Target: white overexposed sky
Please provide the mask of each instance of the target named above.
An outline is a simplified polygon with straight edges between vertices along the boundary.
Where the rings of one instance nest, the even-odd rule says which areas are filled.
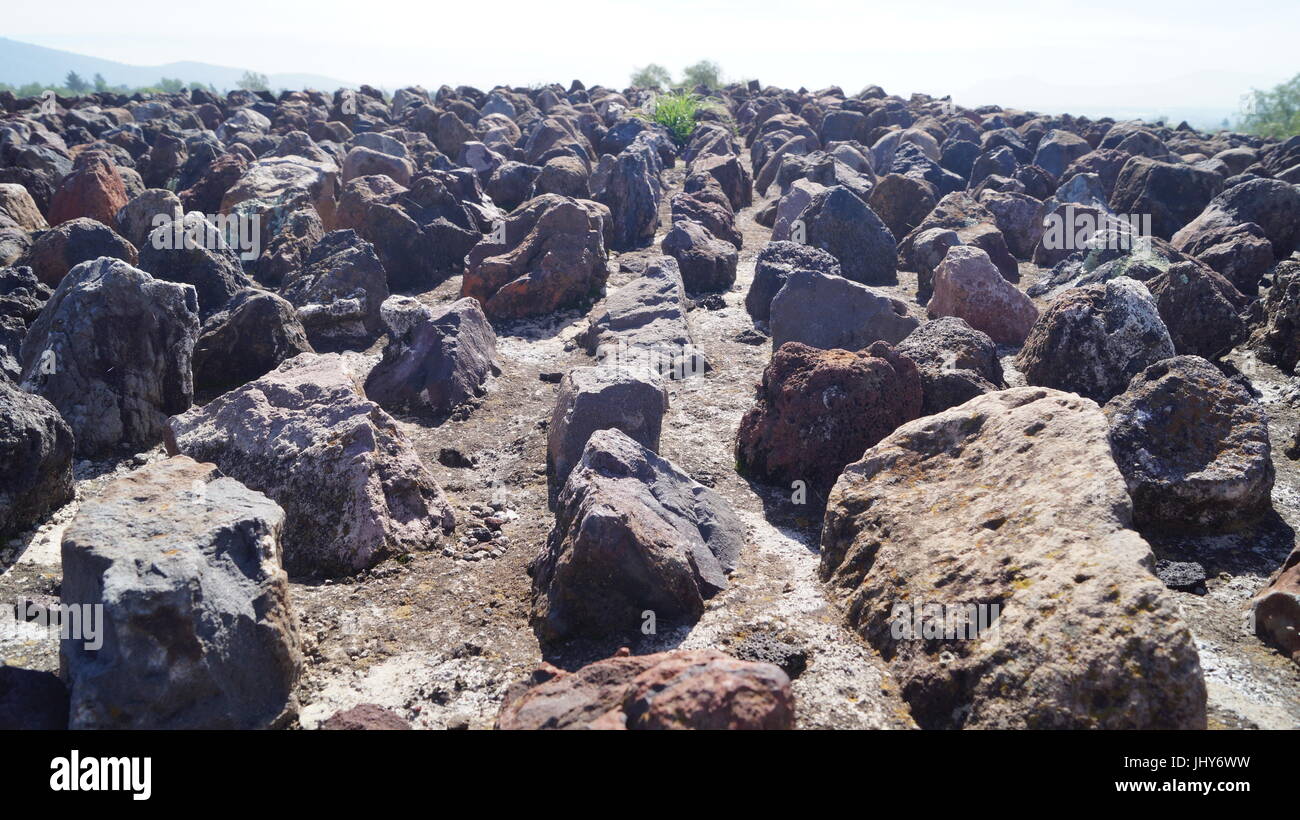
[[[674,72],[703,57],[719,62],[728,78],[750,78],[786,87],[839,85],[851,94],[871,82],[904,96],[914,91],[951,95],[962,105],[992,103],[1045,110],[1233,108],[1250,88],[1275,84],[1300,72],[1300,2],[1293,0],[1100,0],[1073,3],[1056,0],[899,0],[891,3],[770,0],[611,0],[607,2],[406,2],[399,0],[218,0],[212,3],[63,0],[53,4],[8,0],[0,36],[140,66],[190,60],[272,72],[305,72],[394,89],[409,84],[517,85],[574,79],[623,87],[633,67],[656,61]]]

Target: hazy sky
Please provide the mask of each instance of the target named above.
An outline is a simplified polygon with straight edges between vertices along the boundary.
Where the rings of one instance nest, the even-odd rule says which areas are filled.
[[[718,61],[729,78],[758,78],[765,84],[815,88],[836,83],[851,93],[872,82],[892,93],[951,93],[964,106],[991,102],[1024,107],[1234,107],[1250,86],[1272,85],[1300,72],[1300,2],[1291,0],[1095,0],[1091,2],[906,0],[886,4],[835,2],[824,0],[717,2],[709,0],[614,0],[610,2],[458,2],[220,0],[213,3],[150,3],[61,0],[55,4],[14,1],[5,11],[3,36],[141,66],[190,60],[276,72],[307,72],[394,88],[407,84],[523,84],[574,79],[623,87],[633,67],[656,61],[675,72],[701,57]]]

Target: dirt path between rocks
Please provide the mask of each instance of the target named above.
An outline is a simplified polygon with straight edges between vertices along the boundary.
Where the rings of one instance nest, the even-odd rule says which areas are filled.
[[[532,585],[526,567],[544,543],[554,517],[547,505],[546,430],[557,387],[541,377],[593,362],[571,339],[585,324],[585,312],[570,311],[540,320],[497,324],[501,371],[484,400],[471,412],[433,428],[408,417],[400,421],[456,508],[460,532],[475,519],[470,505],[503,503],[518,516],[502,528],[510,541],[501,557],[472,560],[435,553],[418,553],[405,565],[389,562],[353,582],[294,587],[295,599],[313,653],[302,685],[303,725],[311,727],[338,709],[367,701],[390,707],[424,727],[490,727],[508,686],[529,674],[544,658],[527,620]],[[669,383],[670,409],[663,426],[661,453],[698,480],[726,496],[750,531],[730,588],[712,599],[704,616],[694,626],[666,626],[632,644],[634,653],[705,646],[765,659],[777,654],[804,670],[793,679],[801,728],[908,728],[914,725],[882,662],[864,642],[844,626],[817,582],[816,521],[800,518],[786,494],[752,486],[735,473],[731,439],[770,354],[770,346],[738,343],[731,337],[752,326],[743,306],[757,253],[771,232],[752,221],[758,203],[737,216],[745,240],[736,281],[721,310],[695,309],[690,315],[696,342],[715,367],[707,377]],[[609,290],[631,281],[642,259],[658,254],[657,245],[670,223],[665,195],[662,226],[653,247],[611,257]],[[613,653],[619,644],[575,644],[546,659],[568,669]],[[459,276],[420,298],[432,304],[451,302],[459,295]],[[439,464],[439,451],[450,446],[478,462],[472,469]],[[664,174],[671,193],[680,188],[684,172],[681,164]],[[790,508],[774,515],[765,508]]]

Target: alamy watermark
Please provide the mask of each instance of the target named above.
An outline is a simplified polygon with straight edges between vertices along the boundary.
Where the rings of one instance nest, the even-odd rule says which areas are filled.
[[[1001,605],[996,603],[982,603],[964,602],[956,603],[922,602],[918,603],[905,601],[893,604],[890,615],[891,637],[896,640],[999,640]]]
[[[30,624],[47,631],[52,639],[80,641],[87,651],[97,651],[103,647],[104,604],[58,604],[48,605],[24,599],[13,605],[0,605],[0,634],[11,630],[17,632],[20,624]]]
[[[117,791],[130,793],[134,801],[145,801],[151,798],[151,757],[108,757],[82,756],[79,750],[73,748],[67,755],[54,757],[50,763],[49,789],[53,791]]]
[[[194,249],[199,248],[216,251],[228,248],[237,252],[242,261],[251,261],[260,257],[261,227],[259,214],[245,214],[241,213],[205,215],[195,211],[191,215],[201,217],[202,221],[190,218],[187,225],[185,218],[162,212],[153,217],[150,240],[154,248],[160,250]]]
[[[1077,210],[1073,205],[1067,205],[1062,209],[1055,211],[1043,220],[1044,231],[1042,241],[1043,247],[1049,250],[1091,250],[1095,249],[1132,250],[1149,247],[1152,235],[1151,214],[1136,214],[1116,215],[1085,208]]]
[[[692,344],[631,345],[621,340],[598,346],[596,353],[597,361],[601,364],[615,367],[624,372],[642,372],[648,370],[664,378],[680,380],[703,375],[707,370],[707,362],[702,352]]]

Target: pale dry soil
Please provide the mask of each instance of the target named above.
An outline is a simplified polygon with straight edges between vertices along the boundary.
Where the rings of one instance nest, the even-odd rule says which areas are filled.
[[[540,378],[593,362],[572,340],[585,323],[585,311],[573,310],[539,320],[496,323],[501,371],[485,398],[442,421],[399,416],[399,422],[457,510],[457,537],[476,521],[471,504],[504,504],[518,515],[503,527],[510,542],[502,557],[473,560],[445,554],[442,543],[346,580],[292,583],[292,601],[302,626],[306,663],[299,689],[301,727],[313,728],[336,711],[364,702],[389,707],[421,728],[490,728],[508,687],[529,674],[543,659],[569,669],[612,654],[623,642],[573,643],[544,653],[528,624],[531,583],[526,567],[545,542],[553,518],[544,447],[557,384]],[[716,311],[700,306],[690,313],[695,339],[713,365],[708,376],[670,383],[670,409],[664,424],[660,453],[727,498],[747,528],[747,542],[728,589],[713,598],[695,625],[658,624],[657,632],[627,641],[635,653],[708,646],[730,652],[768,635],[803,652],[806,668],[793,679],[800,728],[916,728],[882,659],[846,625],[816,579],[819,512],[792,502],[790,489],[749,483],[735,472],[732,438],[771,353],[770,344],[748,345],[732,338],[752,325],[743,305],[757,254],[770,234],[752,219],[763,201],[737,215],[744,238],[737,281]],[[1252,371],[1271,415],[1278,475],[1274,496],[1278,518],[1240,533],[1179,541],[1150,537],[1162,557],[1198,556],[1210,574],[1206,595],[1174,592],[1195,635],[1208,683],[1212,727],[1300,728],[1300,669],[1245,630],[1246,603],[1288,553],[1300,515],[1300,470],[1280,452],[1300,417],[1294,380],[1262,364]],[[157,449],[119,463],[78,465],[78,497],[35,532],[0,546],[0,604],[22,597],[54,603],[60,586],[58,539],[80,503],[113,477],[163,455]],[[10,665],[57,671],[57,641],[29,624],[0,635],[0,658]],[[644,258],[654,255],[669,221],[666,195],[662,223],[653,247],[610,257],[610,290],[629,281]],[[915,275],[903,272],[898,287],[884,288],[923,320],[924,308],[915,304]],[[430,305],[448,304],[459,296],[459,275],[418,297]],[[437,458],[442,448],[455,448],[478,463],[468,468],[445,467]],[[1024,383],[1010,365],[1015,349],[1005,349],[1008,383]],[[681,187],[681,164],[665,174],[672,190]],[[1040,273],[1025,263],[1020,287],[1028,287]],[[374,359],[382,345],[360,355]]]

